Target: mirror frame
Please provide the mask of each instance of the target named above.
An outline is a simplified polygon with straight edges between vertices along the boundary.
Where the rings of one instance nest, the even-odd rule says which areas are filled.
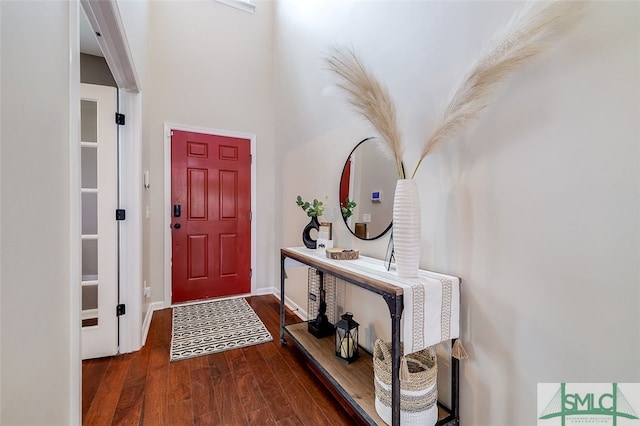
[[[381,232],[377,235],[373,237],[369,238],[364,238],[356,235],[355,230],[350,227],[347,222],[347,218],[344,217],[341,210],[342,206],[341,192],[342,186],[342,182],[347,165],[351,157],[358,148],[363,144],[375,138],[376,137],[371,136],[364,139],[357,143],[355,147],[351,150],[347,157],[343,166],[339,183],[338,194],[339,206],[338,204],[339,212],[340,216],[341,216],[346,227],[352,235],[359,239],[366,241],[371,241],[376,240],[382,237],[387,234],[392,227],[393,223],[392,218],[391,219],[388,226]],[[404,170],[404,165],[402,165],[402,166]]]

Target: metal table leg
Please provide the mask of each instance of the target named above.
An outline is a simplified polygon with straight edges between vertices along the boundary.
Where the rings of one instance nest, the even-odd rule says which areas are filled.
[[[401,355],[400,350],[400,331],[401,317],[403,309],[403,300],[402,296],[394,295],[384,296],[389,308],[392,324],[392,426],[400,426],[400,382],[399,378],[400,360]]]
[[[451,356],[452,365],[451,363],[451,409],[456,425],[459,420],[459,360]],[[457,339],[452,339],[452,347]]]
[[[286,277],[285,266],[285,256],[281,254],[281,270],[280,297],[280,341],[282,345],[286,345],[287,342],[284,336],[285,318],[285,281]]]

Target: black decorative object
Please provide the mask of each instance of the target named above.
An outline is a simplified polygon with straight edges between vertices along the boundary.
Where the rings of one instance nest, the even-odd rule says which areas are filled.
[[[338,321],[335,326],[335,354],[337,358],[349,364],[358,358],[358,328],[359,324],[353,320],[353,313],[347,312],[341,316],[341,320]]]
[[[336,311],[336,277],[330,274],[326,274],[314,268],[308,268],[308,300],[307,311],[309,314],[308,327],[308,331],[317,338],[333,335],[335,330],[333,325],[337,322],[338,317]]]
[[[324,272],[313,270],[316,275],[318,281],[319,287],[317,292],[319,295],[317,315],[315,319],[311,319],[308,323],[308,331],[317,338],[320,338],[332,335],[334,332],[334,328],[327,314],[327,295],[325,287]],[[310,269],[308,273],[312,274],[312,269]],[[315,293],[312,297],[316,298]],[[329,289],[334,291],[336,289]],[[310,293],[310,299],[312,294]]]
[[[393,231],[391,231],[390,237],[385,257],[384,261],[386,270],[390,271],[392,262],[393,263],[395,263],[394,243],[393,238]]]
[[[317,244],[316,240],[311,237],[311,232],[314,228],[316,232],[319,230],[320,226],[317,216],[312,216],[310,221],[305,227],[302,234],[302,238],[305,246],[310,249],[316,249]]]

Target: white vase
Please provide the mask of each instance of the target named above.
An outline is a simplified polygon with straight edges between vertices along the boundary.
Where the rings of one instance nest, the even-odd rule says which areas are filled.
[[[393,212],[393,229],[394,251],[397,273],[401,277],[417,277],[419,268],[421,237],[420,208],[417,185],[414,179],[401,179],[397,181],[394,199]]]

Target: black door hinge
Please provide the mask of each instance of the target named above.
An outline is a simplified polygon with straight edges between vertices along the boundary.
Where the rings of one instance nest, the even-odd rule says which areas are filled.
[[[125,315],[125,304],[118,304],[116,307],[116,315],[119,316]]]
[[[125,125],[125,115],[120,113],[115,112],[115,120],[116,124],[121,125]]]
[[[116,220],[119,221],[125,220],[125,209],[116,209]]]

